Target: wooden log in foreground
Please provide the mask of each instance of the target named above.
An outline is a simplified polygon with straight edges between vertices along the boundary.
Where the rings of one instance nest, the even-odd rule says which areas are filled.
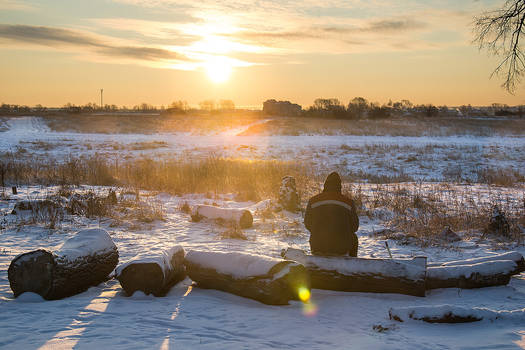
[[[185,262],[186,269],[190,278],[197,283],[197,287],[216,289],[272,305],[287,305],[290,300],[298,300],[307,301],[309,297],[310,286],[305,268],[301,265],[294,262],[258,255],[234,252],[229,253],[196,251],[191,251],[186,255]]]
[[[430,323],[461,323],[474,322],[484,320],[496,321],[497,320],[509,320],[521,322],[525,319],[525,309],[511,310],[501,310],[499,311],[476,307],[472,308],[468,308],[452,305],[433,305],[429,306],[401,307],[389,309],[389,315],[390,319],[400,322],[404,322],[410,320],[418,320]]]
[[[518,274],[525,271],[525,260],[522,254],[516,251],[512,251],[510,252],[477,258],[445,262],[441,263],[440,262],[434,263],[430,263],[427,265],[428,267],[451,266],[470,265],[489,261],[493,261],[510,260],[516,262],[516,269],[511,273]]]
[[[108,233],[101,229],[89,229],[81,231],[65,242],[61,248],[55,253],[41,249],[19,255],[13,259],[8,269],[8,278],[15,297],[25,292],[34,292],[49,300],[58,299],[80,293],[86,290],[91,286],[95,286],[107,280],[108,276],[115,268],[118,263],[118,250]]]
[[[145,256],[136,258],[120,266],[116,270],[116,276],[127,295],[131,296],[137,290],[144,292],[145,295],[152,294],[155,296],[164,296],[175,284],[184,279],[186,275],[184,265],[184,249],[180,246],[176,246],[156,255]]]
[[[253,224],[253,217],[250,211],[246,209],[226,208],[222,208],[213,206],[205,205],[200,205],[195,208],[192,218],[197,221],[202,218],[217,220],[222,220],[226,222],[233,222],[239,225],[240,228],[250,228]]]
[[[426,289],[449,288],[460,288],[467,289],[488,287],[492,286],[505,285],[509,283],[511,277],[518,269],[517,263],[512,260],[490,260],[471,264],[431,266],[427,268],[427,276]]]
[[[419,296],[425,296],[426,257],[419,257],[407,260],[393,259],[371,259],[348,257],[329,257],[308,255],[300,249],[289,248],[281,253],[285,259],[295,261],[304,265],[309,273],[312,288],[342,291],[357,292],[395,293]]]

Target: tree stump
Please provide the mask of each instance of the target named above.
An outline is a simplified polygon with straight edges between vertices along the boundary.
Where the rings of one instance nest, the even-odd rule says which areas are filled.
[[[186,255],[185,264],[189,277],[196,282],[198,287],[221,290],[229,293],[256,300],[268,305],[287,305],[290,300],[299,300],[308,301],[304,294],[309,295],[310,286],[305,268],[301,265],[293,262],[257,255],[233,252],[231,253],[191,251]]]
[[[108,279],[108,275],[114,270],[118,262],[118,250],[108,233],[101,229],[87,229],[79,232],[64,243],[60,250],[55,253],[41,249],[19,255],[13,259],[8,269],[8,278],[15,297],[25,292],[34,292],[49,300],[59,299],[80,293]]]
[[[300,208],[300,198],[296,188],[296,182],[294,177],[290,176],[286,176],[282,178],[282,182],[279,191],[279,203],[282,208],[291,212],[297,212]]]
[[[281,253],[284,258],[295,261],[304,265],[309,275],[312,288],[341,291],[354,292],[397,293],[418,296],[425,296],[426,257],[419,257],[405,260],[397,259],[372,259],[348,257],[330,257],[307,255],[303,250],[289,248]]]
[[[184,250],[181,246],[177,246],[160,253],[159,255],[145,256],[134,259],[120,266],[116,270],[116,276],[127,295],[131,296],[137,290],[144,292],[145,295],[152,294],[157,297],[163,296],[177,283],[186,277],[184,265]]]
[[[510,231],[510,225],[504,213],[500,210],[498,206],[494,206],[491,217],[487,226],[484,233],[487,233],[505,237],[510,237],[511,232]]]

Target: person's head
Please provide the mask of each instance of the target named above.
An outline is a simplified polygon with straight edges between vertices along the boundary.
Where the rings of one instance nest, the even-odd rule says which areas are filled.
[[[341,184],[341,179],[338,173],[337,172],[333,172],[328,175],[325,182],[323,192],[341,192],[342,185]]]

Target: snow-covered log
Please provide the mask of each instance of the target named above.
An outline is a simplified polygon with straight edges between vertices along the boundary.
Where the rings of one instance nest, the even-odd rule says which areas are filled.
[[[521,309],[509,311],[505,310],[499,311],[476,307],[472,308],[468,308],[451,305],[437,305],[433,306],[424,306],[408,307],[390,308],[389,313],[390,319],[402,322],[406,321],[410,319],[423,321],[431,323],[459,323],[474,322],[484,320],[488,320],[492,321],[506,319],[516,321],[525,322],[525,309]]]
[[[518,266],[516,262],[511,260],[490,260],[469,264],[432,266],[427,268],[427,276],[426,289],[447,288],[462,288],[466,289],[487,287],[508,284],[512,275],[518,270]]]
[[[222,208],[213,206],[205,205],[200,205],[196,207],[192,217],[196,219],[204,218],[216,220],[223,220],[227,222],[233,222],[237,224],[242,228],[248,228],[252,226],[253,222],[253,217],[250,211],[246,209],[226,208]]]
[[[342,291],[355,292],[396,293],[420,296],[425,296],[425,285],[426,257],[418,257],[406,260],[396,259],[374,259],[347,257],[328,257],[308,255],[300,249],[289,248],[281,253],[285,259],[295,261],[305,266],[309,274],[312,288]]]
[[[141,256],[119,266],[116,270],[116,277],[127,294],[132,295],[135,291],[139,290],[147,294],[152,294],[156,296],[162,296],[166,294],[172,286],[185,278],[184,257],[184,249],[180,246],[175,246],[156,255],[149,255]]]
[[[525,262],[524,258],[522,254],[516,251],[512,251],[510,252],[477,258],[453,261],[441,263],[440,262],[434,263],[429,263],[428,267],[448,266],[469,265],[490,261],[510,260],[515,262],[517,267],[513,274],[518,274],[525,271]]]
[[[117,248],[108,233],[101,229],[89,229],[81,231],[65,242],[59,250],[54,253],[46,250],[41,249],[19,255],[13,259],[8,270],[8,278],[15,297],[25,292],[34,292],[49,300],[58,299],[76,294],[85,291],[91,286],[95,286],[106,280],[117,265],[119,256]]]
[[[310,286],[305,268],[301,265],[294,262],[258,255],[235,252],[227,253],[203,251],[191,251],[186,255],[185,262],[186,269],[190,278],[196,282],[199,287],[220,290],[259,301],[266,304],[277,305],[286,305],[291,300],[299,300],[300,291],[309,291]]]

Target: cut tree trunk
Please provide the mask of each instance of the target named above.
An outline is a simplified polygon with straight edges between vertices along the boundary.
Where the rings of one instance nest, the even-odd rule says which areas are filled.
[[[186,275],[184,265],[184,250],[181,246],[177,246],[163,252],[158,255],[140,257],[132,260],[120,266],[116,270],[116,276],[127,295],[131,296],[137,290],[144,292],[145,295],[152,294],[155,296],[164,296],[170,289],[174,285],[184,279]]]
[[[41,249],[19,255],[12,260],[8,270],[8,278],[15,297],[25,292],[34,292],[49,300],[59,299],[80,293],[86,290],[91,286],[95,286],[108,279],[108,275],[113,271],[118,263],[118,250],[108,233],[101,229],[90,229],[81,231],[64,243],[60,250],[55,253]]]
[[[253,223],[253,217],[250,211],[246,209],[226,208],[222,208],[213,206],[205,205],[200,205],[196,207],[192,217],[194,221],[198,221],[203,218],[215,220],[221,220],[227,222],[233,222],[241,228],[250,228]]]
[[[525,271],[525,260],[522,254],[516,251],[512,251],[510,252],[500,254],[477,258],[445,262],[443,263],[438,262],[436,263],[429,263],[428,267],[458,266],[463,265],[470,265],[484,262],[493,261],[510,260],[516,262],[516,269],[511,274],[518,274]]]
[[[292,260],[304,265],[309,273],[312,288],[341,291],[354,292],[397,293],[425,297],[426,257],[417,257],[409,260],[391,259],[371,259],[348,257],[330,257],[307,255],[303,250],[289,248],[281,253],[285,259]]]
[[[186,256],[185,262],[187,273],[192,280],[197,282],[197,286],[203,288],[216,289],[272,305],[287,305],[290,300],[300,300],[299,295],[302,290],[309,291],[310,287],[306,271],[302,265],[292,262],[263,256],[240,253],[230,253],[190,251]],[[303,295],[303,302],[307,299]]]
[[[484,320],[496,321],[499,320],[508,320],[523,323],[525,313],[525,309],[511,310],[494,310],[476,307],[472,308],[468,308],[452,305],[431,305],[427,306],[401,307],[389,309],[389,316],[391,320],[395,320],[400,322],[404,322],[410,319],[414,320],[418,320],[430,323],[459,323],[474,322]]]
[[[515,261],[509,260],[490,260],[472,264],[456,265],[445,265],[428,267],[427,274],[426,289],[449,288],[460,288],[467,289],[488,287],[508,284],[512,275],[518,270],[518,265]]]

